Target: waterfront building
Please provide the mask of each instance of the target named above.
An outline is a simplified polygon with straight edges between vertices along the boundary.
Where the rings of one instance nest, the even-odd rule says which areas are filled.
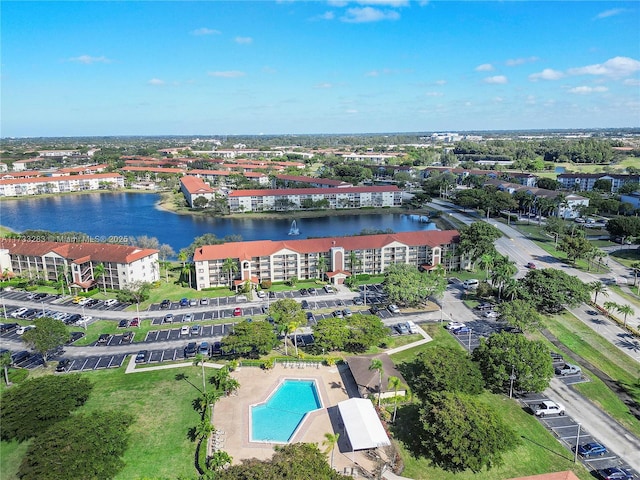
[[[200,198],[204,198],[208,202],[215,199],[216,191],[212,188],[200,178],[194,176],[186,175],[180,179],[180,188],[190,208],[193,208],[196,200]]]
[[[353,187],[353,184],[338,180],[314,177],[290,175],[276,174],[275,177],[279,183],[283,184],[285,188],[294,188],[303,185],[316,188],[328,188],[335,187],[340,188],[349,187]]]
[[[611,181],[611,193],[617,192],[620,187],[626,183],[640,184],[640,175],[601,173],[562,173],[557,176],[557,180],[563,188],[576,191],[592,191],[596,182],[599,180]]]
[[[28,278],[58,281],[60,275],[64,275],[67,283],[85,290],[95,286],[111,289],[124,289],[141,282],[159,281],[158,250],[115,244],[86,242],[82,243],[69,242],[35,241],[6,238],[1,238],[0,243],[0,263],[5,269],[3,275],[7,273]],[[105,272],[100,276],[96,275],[96,266],[102,264]]]
[[[329,203],[324,208],[337,209],[341,208],[384,207],[396,207],[402,205],[402,191],[395,186],[367,186],[363,187],[304,188],[296,189],[257,190],[237,190],[229,193],[228,198],[229,207],[231,212],[267,211],[283,211],[296,210],[304,208],[314,208],[313,205],[323,201]]]
[[[246,172],[240,173],[227,170],[194,169],[187,172],[191,175],[202,178],[208,182],[216,184],[224,183],[228,182],[229,176],[234,175],[241,175],[249,180],[257,182],[260,185],[267,185],[269,181],[269,178],[267,174],[259,172]]]
[[[400,263],[410,264],[423,271],[428,271],[443,263],[446,269],[460,268],[460,257],[455,249],[460,236],[456,230],[442,231],[432,230],[345,237],[333,237],[301,240],[232,242],[200,247],[195,250],[194,259],[198,290],[231,284],[237,288],[247,282],[256,285],[265,280],[276,282],[289,280],[293,277],[300,279],[328,279],[331,283],[340,284],[353,273],[382,274],[389,265]],[[232,260],[235,267],[231,268],[227,259]],[[355,262],[351,266],[351,256],[355,257]]]
[[[101,174],[83,175],[71,175],[56,177],[44,177],[22,178],[6,179],[0,180],[0,197],[9,197],[56,193],[87,191],[106,189],[124,188],[124,179],[120,174],[114,173],[99,173]]]

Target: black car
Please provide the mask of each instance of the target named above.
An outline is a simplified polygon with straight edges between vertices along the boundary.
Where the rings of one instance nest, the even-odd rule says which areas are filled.
[[[33,300],[41,300],[47,297],[49,295],[46,293],[38,293],[33,296]]]
[[[221,355],[222,353],[222,343],[218,341],[217,341],[213,343],[211,347],[211,355]]]
[[[632,480],[634,477],[630,471],[623,468],[617,467],[610,467],[598,471],[599,477],[604,480]]]
[[[306,318],[308,322],[311,321],[311,322],[315,321],[315,317],[313,313],[309,311],[310,312],[306,312]]]
[[[268,296],[270,298],[276,298],[276,296],[275,292],[271,291],[269,291]]]
[[[300,289],[299,292],[302,296],[308,296],[309,294],[309,293],[306,288],[305,290],[304,288],[302,289]]]
[[[100,303],[100,300],[94,299],[90,299],[86,304],[85,306],[88,307],[92,307]]]
[[[138,352],[135,359],[135,363],[144,363],[147,361],[148,355],[148,351],[146,350],[142,350]]]
[[[184,354],[185,358],[195,357],[197,353],[197,343],[195,342],[191,342],[189,343],[188,343],[184,350]]]
[[[74,324],[75,323],[81,319],[83,317],[79,314],[73,314],[64,321],[65,324],[70,325]]]
[[[4,323],[0,324],[0,333],[4,333],[14,329],[17,328],[18,324],[16,323]]]
[[[311,287],[307,289],[307,290],[310,296],[311,295],[315,295],[317,292],[315,288]]]
[[[371,306],[370,309],[371,314],[377,314],[380,310],[377,306],[373,305],[375,306]]]
[[[77,331],[71,333],[69,341],[68,340],[67,344],[70,344],[76,341],[85,336],[85,333],[83,332]]]
[[[160,307],[162,309],[166,309],[170,308],[171,304],[170,300],[166,299],[161,302]]]
[[[309,304],[307,300],[302,300],[301,304],[301,308],[304,309],[310,309]]]
[[[118,328],[125,328],[129,327],[129,321],[127,320],[121,320],[118,325]]]
[[[97,341],[97,344],[104,345],[106,345],[112,337],[112,335],[110,334],[106,334],[106,333],[100,335]]]
[[[56,372],[66,372],[71,362],[69,359],[61,359],[58,363],[56,367]]]
[[[134,335],[135,334],[131,331],[128,331],[124,333],[122,337],[121,343],[131,343],[133,339]]]
[[[359,297],[355,297],[353,300],[354,305],[363,305],[363,299]]]

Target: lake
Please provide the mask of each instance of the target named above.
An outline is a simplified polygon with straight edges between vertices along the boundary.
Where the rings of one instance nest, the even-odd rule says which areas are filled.
[[[243,240],[277,240],[350,235],[359,233],[364,229],[392,230],[396,232],[435,229],[435,224],[422,222],[417,216],[398,214],[337,215],[324,217],[296,218],[299,236],[288,236],[293,219],[227,218],[208,218],[196,215],[180,215],[158,209],[154,206],[160,198],[157,193],[101,193],[40,198],[32,198],[0,202],[0,224],[19,232],[29,229],[39,229],[58,232],[83,232],[91,236],[104,237],[142,236],[157,237],[161,244],[170,244],[176,252],[192,243],[195,237],[211,232],[220,238],[230,235],[240,235]]]

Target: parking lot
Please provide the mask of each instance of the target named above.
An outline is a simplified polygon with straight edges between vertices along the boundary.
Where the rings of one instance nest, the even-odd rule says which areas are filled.
[[[33,298],[36,294],[29,292],[19,290],[1,291],[0,296],[6,300],[15,302],[28,301],[39,303],[47,309],[55,309],[54,305],[69,306],[83,307],[73,302],[74,297],[70,296],[64,296],[57,294],[47,294],[42,298]],[[112,305],[105,305],[105,302],[101,300],[94,300],[95,303],[84,305],[85,310],[104,311],[104,310],[113,311],[122,311],[130,305],[117,302]]]

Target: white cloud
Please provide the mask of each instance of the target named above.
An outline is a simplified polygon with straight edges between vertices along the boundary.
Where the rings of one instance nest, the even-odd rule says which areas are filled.
[[[381,75],[390,75],[398,73],[398,71],[396,70],[385,68],[386,69],[379,70],[375,70],[365,73],[365,76],[370,77],[377,77]]]
[[[442,97],[444,94],[441,92],[433,91],[429,91],[431,92],[426,92],[425,95],[429,97]]]
[[[150,85],[156,86],[160,86],[165,85],[165,81],[157,78],[153,78],[146,82]]]
[[[111,63],[111,60],[103,56],[95,57],[88,55],[80,55],[82,56],[68,58],[68,61],[73,62],[85,64],[102,63]]]
[[[440,79],[442,80],[438,80],[434,82],[437,85],[444,85],[448,82],[446,80]]]
[[[235,78],[242,77],[246,75],[246,73],[241,71],[215,71],[211,72],[208,72],[207,75],[209,76],[221,78]]]
[[[354,109],[349,109],[344,113],[351,114],[357,114],[358,112],[358,110]]]
[[[494,103],[502,103],[504,100],[504,98],[502,97],[494,97],[493,100]]]
[[[640,79],[626,79],[623,83],[624,85],[631,86],[640,86]]]
[[[610,9],[602,12],[597,15],[596,15],[595,19],[601,19],[619,15],[625,12],[627,10],[620,8],[616,8],[614,9]]]
[[[516,66],[528,63],[532,63],[538,61],[539,59],[538,57],[532,56],[533,57],[523,58],[509,59],[504,63],[508,66]]]
[[[191,35],[200,36],[213,35],[217,35],[221,34],[221,32],[217,30],[204,27],[190,31]]]
[[[627,57],[614,57],[601,64],[595,64],[582,67],[574,68],[568,70],[568,73],[572,75],[600,75],[615,78],[620,78],[628,76],[640,70],[640,61]]]
[[[481,72],[482,71],[493,71],[494,69],[493,65],[488,63],[483,64],[479,65],[475,68],[475,71]]]
[[[578,86],[568,90],[569,93],[577,94],[581,94],[583,95],[593,93],[600,93],[608,91],[608,88],[603,86],[592,87],[588,86]]]
[[[313,18],[320,20],[333,20],[335,17],[335,13],[332,11],[328,11],[315,17]]]
[[[504,84],[508,83],[508,80],[506,76],[502,75],[496,75],[498,76],[486,77],[484,80],[485,83],[492,84]]]
[[[375,22],[387,20],[397,20],[400,18],[400,14],[395,11],[386,11],[370,7],[364,7],[360,8],[353,8],[347,9],[345,15],[340,18],[340,20],[346,23],[362,23]]]
[[[532,74],[528,77],[530,81],[547,80],[557,80],[566,77],[564,73],[559,71],[547,68],[540,72]]]
[[[249,37],[239,37],[239,36],[234,39],[234,40],[236,43],[244,45],[250,44],[253,42],[253,38]]]
[[[314,86],[315,89],[328,89],[333,88],[333,84],[326,82],[324,83],[322,83],[315,85]]]

